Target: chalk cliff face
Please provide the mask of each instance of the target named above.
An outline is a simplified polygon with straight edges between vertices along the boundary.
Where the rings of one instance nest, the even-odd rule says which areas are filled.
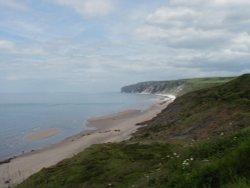
[[[127,86],[121,88],[121,92],[126,93],[141,93],[160,94],[170,94],[172,95],[179,96],[189,92],[197,90],[211,87],[220,85],[229,81],[233,79],[233,77],[215,77],[211,78],[201,78],[187,79],[168,81],[155,81],[143,82]]]
[[[159,81],[143,82],[132,85],[126,86],[121,89],[121,92],[128,93],[148,93],[153,94],[162,93],[166,93],[176,95],[185,87],[185,81],[183,80],[179,80],[175,81]]]

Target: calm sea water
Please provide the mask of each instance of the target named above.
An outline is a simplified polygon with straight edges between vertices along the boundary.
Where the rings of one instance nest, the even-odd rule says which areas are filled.
[[[114,93],[87,94],[81,93],[54,93],[46,94],[0,94],[0,159],[6,158],[15,155],[21,154],[23,151],[28,152],[33,149],[38,149],[58,142],[81,131],[91,129],[86,127],[86,120],[91,117],[108,114],[129,109],[137,109],[144,110],[154,103],[156,99],[155,96],[130,94]],[[61,133],[53,137],[38,141],[28,141],[24,138],[29,134],[36,131],[49,129],[50,128],[58,128],[62,130]]]

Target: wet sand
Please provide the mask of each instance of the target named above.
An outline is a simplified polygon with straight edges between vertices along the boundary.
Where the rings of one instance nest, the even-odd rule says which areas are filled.
[[[61,131],[61,130],[56,128],[52,128],[50,129],[37,131],[26,136],[25,139],[27,139],[29,141],[35,141],[45,139],[51,137],[52,137],[59,134]]]
[[[97,129],[93,131],[84,131],[78,134],[71,137],[67,138],[63,141],[57,144],[52,145],[43,149],[34,151],[17,157],[12,159],[8,162],[0,165],[0,187],[3,188],[19,183],[26,179],[31,175],[39,171],[43,168],[49,167],[56,164],[62,160],[73,156],[82,151],[86,148],[94,144],[113,142],[119,142],[130,138],[131,134],[135,132],[139,127],[137,124],[151,119],[163,110],[168,104],[174,100],[174,98],[164,103],[160,99],[157,103],[148,109],[144,111],[134,110],[129,110],[105,116],[92,118],[88,120],[88,126],[96,127]],[[48,134],[46,132],[31,136],[32,139],[39,139]]]

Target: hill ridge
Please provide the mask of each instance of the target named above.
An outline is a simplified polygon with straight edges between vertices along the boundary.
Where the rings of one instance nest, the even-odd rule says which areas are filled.
[[[177,96],[179,96],[189,92],[205,88],[208,88],[214,86],[220,85],[229,81],[233,79],[235,77],[203,77],[205,78],[184,79],[175,80],[163,81],[153,81],[141,82],[134,84],[122,87],[120,92],[129,93],[144,93],[155,94],[159,93],[170,94]]]

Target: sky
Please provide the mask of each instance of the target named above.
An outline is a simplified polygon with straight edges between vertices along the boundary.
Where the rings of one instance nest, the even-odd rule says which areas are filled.
[[[5,92],[63,92],[118,91],[122,86],[143,81],[156,80],[170,80],[184,78],[216,76],[224,76],[239,75],[250,71],[250,0],[128,0],[0,0],[0,93]]]

